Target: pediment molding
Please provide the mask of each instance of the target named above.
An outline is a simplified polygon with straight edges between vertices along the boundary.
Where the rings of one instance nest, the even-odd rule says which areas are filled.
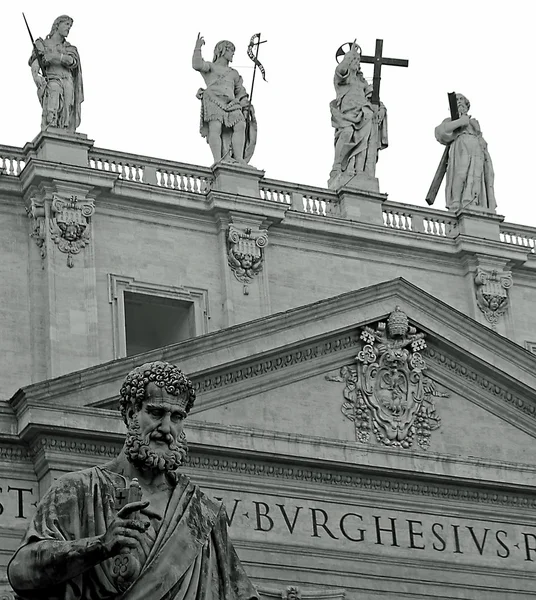
[[[213,370],[190,374],[199,399],[192,410],[191,415],[249,396],[254,391],[265,390],[305,378],[350,358],[360,346],[358,329],[347,330],[321,339],[310,340],[272,352],[260,354],[249,360],[228,364]],[[116,409],[117,398],[106,398],[90,405],[101,408]]]
[[[496,378],[494,378],[470,365],[468,361],[463,361],[442,349],[431,344],[424,353],[434,373],[439,375],[443,385],[451,387],[454,382],[458,382],[458,392],[496,414],[502,418],[507,420],[536,438],[536,398],[533,389],[526,389],[526,396],[524,397],[512,390],[519,385],[513,381],[510,389]],[[497,410],[493,410],[493,406],[497,406]],[[474,394],[469,394],[470,390]],[[481,401],[485,398],[486,402]]]

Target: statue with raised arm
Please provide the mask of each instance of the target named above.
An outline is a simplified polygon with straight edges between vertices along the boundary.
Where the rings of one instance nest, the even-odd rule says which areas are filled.
[[[198,90],[197,96],[201,101],[201,113],[200,132],[202,137],[206,138],[212,152],[215,163],[222,160],[246,164],[252,156],[256,140],[256,124],[253,107],[250,105],[248,95],[244,87],[242,78],[237,71],[228,65],[234,58],[235,47],[230,41],[224,40],[215,45],[212,63],[203,59],[201,49],[205,42],[203,37],[198,34],[193,54],[192,65],[195,70],[200,72],[204,79],[207,88]]]
[[[478,122],[467,113],[470,107],[469,100],[461,94],[456,94],[456,101],[459,115],[459,119],[446,118],[435,130],[436,139],[442,144],[449,147],[446,175],[446,206],[448,210],[457,211],[468,206],[475,206],[494,211],[496,207],[494,188],[494,172],[492,162]]]
[[[73,133],[79,125],[81,120],[81,104],[83,100],[83,85],[80,59],[77,48],[66,41],[68,35],[73,22],[72,18],[65,14],[55,19],[49,34],[45,39],[39,38],[35,40],[34,49],[29,61],[33,78],[37,88],[38,97],[42,107],[42,116],[41,129],[45,131],[49,127],[56,127]]]
[[[335,69],[334,82],[336,97],[330,104],[332,126],[335,128],[335,158],[327,186],[335,190],[361,175],[362,178],[374,179],[378,152],[388,146],[386,108],[381,102],[378,107],[371,103],[373,88],[365,79],[361,70],[361,48],[354,42]]]
[[[128,374],[120,391],[120,409],[128,430],[123,449],[119,456],[103,465],[64,475],[56,481],[40,501],[20,547],[8,565],[8,578],[15,592],[24,600],[48,599],[53,600],[189,600],[208,598],[226,600],[250,600],[257,595],[242,566],[227,534],[227,516],[222,504],[209,498],[179,470],[187,451],[183,425],[196,397],[192,382],[174,365],[158,361],[139,366]]]

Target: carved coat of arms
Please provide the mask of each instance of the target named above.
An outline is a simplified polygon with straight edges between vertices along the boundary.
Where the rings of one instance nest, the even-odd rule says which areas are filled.
[[[65,200],[58,197],[54,197],[51,207],[51,212],[50,227],[52,240],[57,244],[59,250],[68,255],[67,264],[69,267],[73,267],[73,255],[80,253],[81,249],[89,243],[90,238],[89,219],[95,212],[95,207],[92,200],[79,201],[76,196],[72,196],[69,200]]]
[[[480,309],[491,324],[495,328],[499,320],[499,317],[507,311],[509,304],[509,290],[513,284],[513,280],[511,272],[500,272],[495,269],[487,271],[479,266],[474,278],[476,290],[477,303]]]
[[[236,278],[239,281],[244,285],[244,294],[249,294],[248,286],[256,275],[262,270],[264,257],[264,249],[268,242],[268,236],[266,231],[254,231],[250,228],[246,228],[241,230],[231,225],[228,232],[228,263]]]
[[[362,348],[356,358],[356,365],[342,367],[339,376],[325,376],[330,381],[343,381],[345,385],[342,413],[355,423],[357,441],[368,442],[372,432],[384,445],[406,448],[410,448],[416,438],[420,448],[429,448],[431,432],[439,428],[441,422],[433,401],[436,396],[445,397],[449,395],[437,392],[435,383],[425,374],[426,364],[420,352],[426,345],[423,333],[418,333],[414,327],[409,326],[407,315],[396,307],[385,323],[379,323],[375,330],[367,326],[361,332]]]

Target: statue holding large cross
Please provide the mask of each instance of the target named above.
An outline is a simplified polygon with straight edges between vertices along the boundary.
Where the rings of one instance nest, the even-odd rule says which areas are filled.
[[[335,158],[328,184],[331,189],[338,189],[346,185],[378,192],[379,188],[375,173],[378,151],[387,147],[388,143],[386,108],[380,100],[381,65],[408,66],[408,60],[386,58],[382,56],[383,40],[376,40],[376,51],[374,56],[363,56],[360,48],[355,42],[346,44],[340,47],[335,55],[338,65],[335,70],[334,81],[337,98],[330,103],[332,125],[335,129]],[[362,62],[374,64],[373,85],[369,84],[364,77],[360,67]]]

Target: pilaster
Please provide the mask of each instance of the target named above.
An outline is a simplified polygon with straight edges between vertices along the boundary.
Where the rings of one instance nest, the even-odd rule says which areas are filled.
[[[217,216],[217,221],[220,256],[222,291],[224,315],[224,326],[229,326],[262,317],[271,313],[268,276],[266,262],[266,249],[269,237],[267,229],[272,223],[261,216],[230,211],[226,213],[221,212]]]
[[[99,362],[98,346],[97,293],[92,217],[95,211],[95,192],[93,186],[70,182],[52,180],[28,188],[25,198],[30,225],[30,261],[29,270],[33,344],[33,370],[35,379],[56,377],[69,372],[94,365]]]

